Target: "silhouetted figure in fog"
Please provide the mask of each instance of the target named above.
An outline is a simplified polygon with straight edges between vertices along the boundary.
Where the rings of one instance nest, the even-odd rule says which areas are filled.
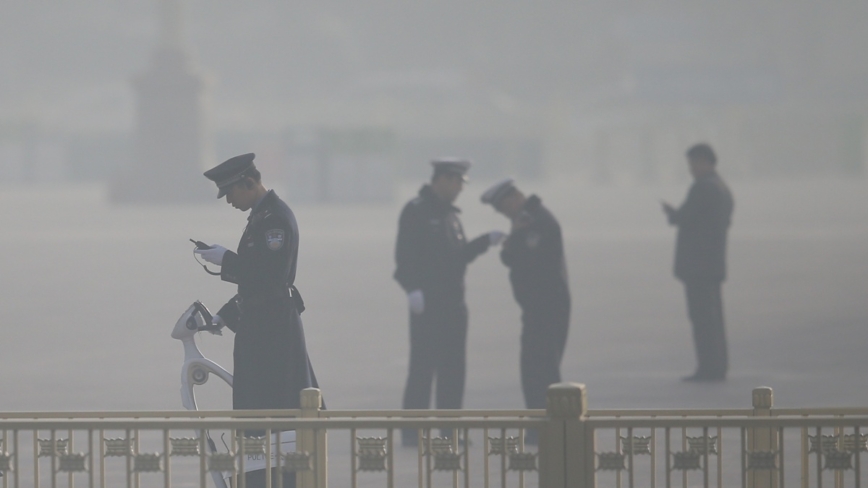
[[[689,149],[686,154],[690,172],[694,181],[683,204],[677,209],[663,201],[662,205],[670,224],[678,226],[674,271],[675,276],[684,283],[699,368],[693,374],[682,379],[686,381],[721,381],[725,379],[728,368],[728,359],[721,288],[726,276],[726,254],[727,234],[733,210],[733,198],[727,186],[716,171],[716,156],[709,144],[697,144]]]
[[[251,211],[236,253],[218,245],[194,251],[205,260],[221,267],[220,279],[237,285],[237,294],[213,316],[215,325],[226,326],[235,333],[234,354],[233,409],[300,409],[300,393],[304,388],[319,387],[308,357],[300,315],[305,307],[295,284],[299,238],[298,226],[293,212],[275,193],[262,185],[260,173],[253,163],[254,154],[250,153],[232,158],[204,173],[219,187],[217,198],[226,197],[226,202],[241,211]],[[246,473],[246,486],[253,488],[265,487],[265,469]],[[283,477],[285,488],[295,486],[295,476],[290,474]],[[264,435],[264,432],[247,432],[251,435]],[[277,477],[273,474],[273,487]]]
[[[520,363],[522,388],[527,408],[546,408],[546,392],[548,385],[561,382],[560,367],[567,338],[571,304],[561,229],[556,219],[536,195],[526,197],[515,185],[511,178],[495,184],[482,195],[481,201],[490,205],[511,220],[511,232],[503,244],[501,260],[511,270],[509,274],[514,296],[522,310],[522,326]]]
[[[452,205],[463,188],[470,163],[464,160],[444,159],[431,162],[434,168],[431,184],[422,186],[418,196],[406,204],[401,213],[395,254],[397,267],[393,275],[407,294],[410,313],[410,352],[409,371],[403,401],[403,409],[429,409],[433,381],[436,377],[435,407],[439,409],[458,409],[462,407],[465,379],[468,314],[465,302],[464,280],[467,264],[502,240],[504,233],[497,231],[487,233],[467,242],[458,214],[460,210]],[[401,433],[404,446],[415,446],[418,442],[417,429],[406,429]]]

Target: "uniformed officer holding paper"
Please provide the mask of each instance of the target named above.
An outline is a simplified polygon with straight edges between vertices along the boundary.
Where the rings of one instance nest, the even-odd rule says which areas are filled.
[[[439,409],[461,409],[465,383],[466,345],[468,313],[465,301],[464,277],[467,265],[491,246],[499,244],[505,234],[496,230],[467,241],[454,202],[463,188],[470,162],[458,159],[440,159],[432,162],[433,172],[431,183],[423,186],[417,197],[406,204],[401,213],[395,254],[396,266],[394,276],[406,293],[410,312],[410,363],[403,403],[404,409],[425,409],[431,407],[432,384],[436,378],[435,406]],[[417,445],[417,432],[414,428],[403,431],[404,446]]]
[[[226,197],[227,203],[242,211],[251,211],[236,253],[218,245],[194,251],[206,261],[222,267],[220,274],[222,280],[237,284],[237,294],[213,316],[216,325],[225,325],[235,333],[233,397],[233,409],[296,409],[300,407],[300,394],[303,389],[318,386],[308,357],[300,314],[305,308],[295,284],[299,233],[294,213],[274,192],[263,187],[260,174],[253,162],[253,153],[232,158],[205,172],[205,176],[215,182],[219,189],[218,198]],[[264,486],[264,470],[247,474],[247,487]],[[294,476],[284,476],[285,486],[294,486]]]
[[[526,406],[533,409],[546,407],[546,391],[548,386],[561,381],[560,366],[567,338],[571,304],[561,229],[556,219],[536,195],[526,196],[516,187],[513,179],[508,178],[490,187],[481,197],[483,203],[489,204],[512,221],[511,232],[503,244],[501,259],[508,269],[514,296],[522,310],[522,324],[520,360],[521,380]]]

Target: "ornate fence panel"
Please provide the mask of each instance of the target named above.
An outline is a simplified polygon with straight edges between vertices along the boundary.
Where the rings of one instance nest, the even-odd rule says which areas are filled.
[[[264,469],[265,479],[279,486],[286,477],[295,477],[298,488],[419,486],[552,488],[713,487],[776,488],[795,487],[862,487],[862,461],[868,450],[868,409],[773,409],[771,388],[758,388],[752,392],[752,408],[721,410],[587,410],[586,391],[583,385],[561,384],[550,387],[547,410],[438,410],[322,411],[319,390],[304,390],[300,410],[271,411],[95,412],[0,413],[0,487],[167,487],[246,486],[245,471]],[[410,448],[401,445],[403,429],[415,431],[420,442]]]
[[[763,387],[752,390],[752,409],[709,410],[612,410],[587,412],[586,433],[594,448],[593,468],[595,475],[592,484],[577,483],[568,486],[657,487],[682,487],[693,486],[712,487],[783,488],[788,485],[802,487],[861,487],[865,482],[861,467],[863,454],[868,449],[868,408],[815,409],[773,409],[772,389]]]
[[[280,487],[287,476],[295,477],[298,488],[328,487],[330,475],[334,486],[539,486],[536,446],[524,444],[527,430],[539,431],[546,423],[545,410],[485,411],[400,411],[320,411],[321,398],[319,390],[304,390],[300,410],[272,411],[93,412],[0,413],[0,487],[179,487],[246,487],[245,471],[264,468],[266,481]],[[401,429],[415,430],[423,441],[410,449],[399,446]]]

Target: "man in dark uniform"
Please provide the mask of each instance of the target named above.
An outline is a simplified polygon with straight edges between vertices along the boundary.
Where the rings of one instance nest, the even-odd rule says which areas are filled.
[[[418,196],[405,205],[400,216],[395,255],[397,267],[393,275],[407,294],[410,312],[410,363],[403,403],[405,409],[429,409],[432,385],[436,376],[435,406],[439,409],[461,409],[465,382],[466,346],[468,313],[465,301],[464,278],[467,264],[502,240],[503,233],[494,231],[481,235],[468,243],[458,216],[459,209],[452,205],[463,188],[470,161],[456,159],[441,159],[432,162],[434,169],[430,185],[423,185]],[[404,446],[417,445],[417,430],[407,429],[402,432]]]
[[[726,250],[727,236],[734,204],[730,191],[716,170],[717,156],[708,144],[697,144],[689,149],[686,154],[690,171],[694,181],[683,204],[677,209],[663,201],[662,206],[670,224],[678,227],[674,271],[675,276],[684,283],[698,364],[698,368],[693,375],[685,377],[684,381],[723,381],[726,376],[728,365],[721,286],[726,276]]]
[[[508,178],[490,187],[481,197],[483,203],[489,204],[512,221],[511,232],[503,244],[501,260],[511,270],[509,274],[514,296],[522,310],[522,324],[520,360],[521,380],[526,406],[533,409],[546,408],[546,391],[548,386],[561,381],[560,368],[568,333],[571,304],[561,228],[556,219],[535,194],[527,197],[515,186],[513,179]]]
[[[300,409],[300,394],[303,389],[318,386],[308,357],[300,314],[304,309],[303,301],[295,285],[299,232],[293,212],[274,192],[264,187],[252,153],[232,158],[204,173],[206,177],[214,181],[219,188],[218,198],[225,196],[227,203],[242,211],[251,211],[236,253],[218,245],[194,251],[206,261],[221,266],[221,279],[238,285],[236,295],[214,315],[215,324],[226,326],[235,333],[234,356],[233,409]],[[264,470],[247,473],[247,487],[264,486]],[[284,486],[294,486],[294,476],[284,476]]]

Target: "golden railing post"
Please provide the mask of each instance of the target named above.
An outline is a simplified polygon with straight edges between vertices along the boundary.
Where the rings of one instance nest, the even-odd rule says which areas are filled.
[[[777,430],[773,428],[764,427],[748,429],[748,444],[747,449],[749,453],[762,451],[769,452],[774,452],[778,451]],[[759,387],[752,390],[753,417],[771,417],[773,404],[773,390],[769,387]],[[778,469],[756,469],[748,472],[748,488],[778,488]]]
[[[312,456],[313,460],[312,470],[296,472],[297,488],[327,488],[327,457],[326,434],[324,430],[316,431],[305,429],[299,429],[296,434],[297,452],[307,452]],[[320,390],[315,388],[302,389],[300,401],[301,411],[301,418],[319,418],[322,401],[322,396]]]
[[[550,386],[547,392],[547,422],[540,434],[539,467],[540,485],[549,488],[595,488],[594,463],[594,451],[593,432],[586,427],[587,402],[585,385],[573,383],[561,383]]]
[[[316,446],[315,450],[317,462],[316,467],[316,488],[328,488],[328,479],[327,475],[328,471],[328,459],[327,436],[327,429],[321,429],[317,431],[315,438]],[[317,417],[320,416],[322,401],[320,393],[319,406],[317,410]]]

